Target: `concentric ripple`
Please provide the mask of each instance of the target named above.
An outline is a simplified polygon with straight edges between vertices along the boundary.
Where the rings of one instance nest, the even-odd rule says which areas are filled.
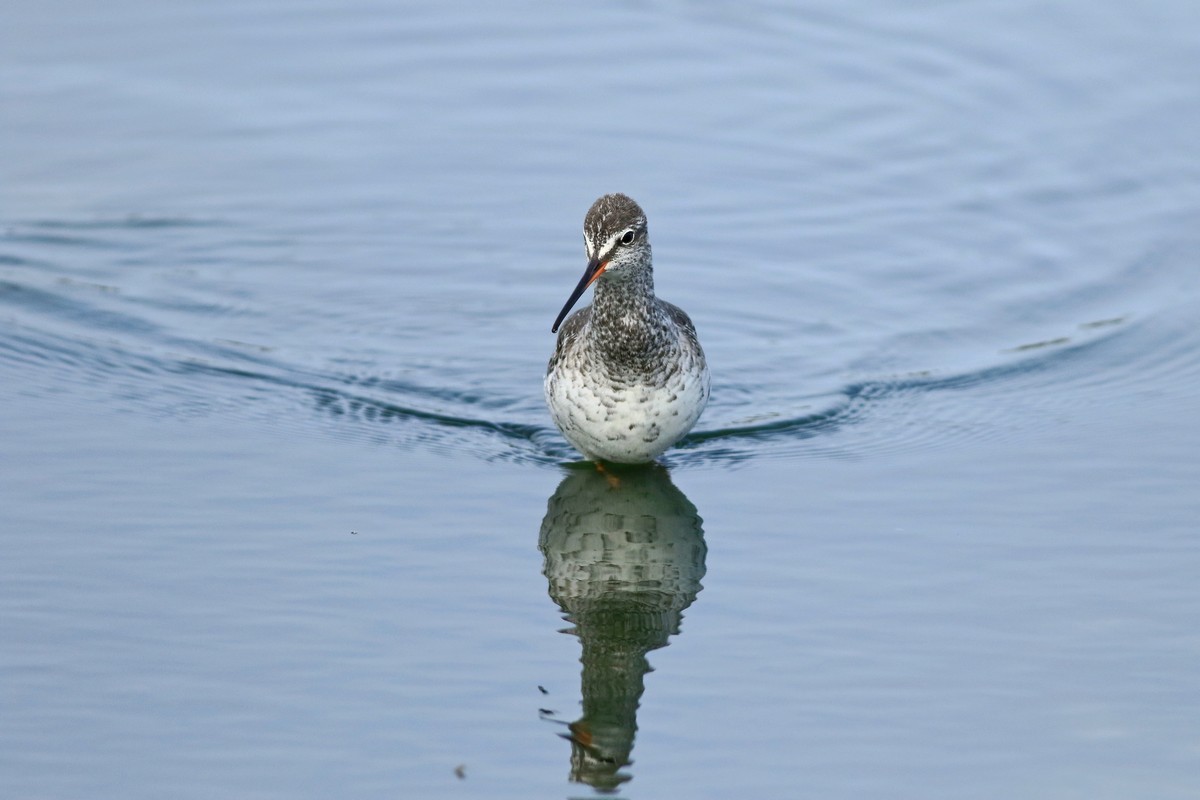
[[[288,428],[367,440],[402,449],[415,447],[500,461],[551,464],[579,458],[551,426],[542,404],[539,372],[477,363],[443,370],[434,365],[389,375],[386,361],[360,360],[350,372],[339,354],[305,352],[306,364],[283,348],[201,333],[241,317],[258,318],[262,327],[295,324],[270,312],[251,294],[180,279],[169,292],[138,291],[138,268],[116,271],[88,265],[98,252],[123,252],[128,263],[150,262],[145,246],[131,244],[147,231],[191,232],[188,223],[140,220],[127,224],[35,226],[10,233],[0,258],[0,368],[9,386],[31,395],[100,387],[115,407],[153,415],[249,414]],[[743,464],[755,459],[863,458],[888,452],[934,450],[1050,424],[1080,404],[1112,403],[1135,397],[1142,386],[1195,385],[1199,346],[1186,307],[1076,321],[1038,341],[999,341],[975,354],[975,367],[945,371],[933,362],[925,369],[811,386],[812,394],[754,396],[754,387],[716,380],[711,404],[698,428],[665,459],[671,465]],[[455,381],[477,367],[486,377],[470,385]],[[64,249],[87,258],[62,259]]]

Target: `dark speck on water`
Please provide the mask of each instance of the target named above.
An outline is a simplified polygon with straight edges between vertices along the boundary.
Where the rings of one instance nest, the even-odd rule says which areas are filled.
[[[0,795],[7,797],[453,797],[469,784],[493,800],[619,792],[624,797],[1200,797],[1200,535],[1200,369],[1199,5],[1191,1],[833,5],[620,3],[476,5],[469,16],[446,4],[119,1],[101,4],[10,3],[0,35],[3,173],[0,190],[0,686]],[[583,268],[578,225],[593,198],[627,191],[649,211],[657,296],[686,309],[700,333],[714,383],[700,423],[654,467],[602,471],[583,463],[550,423],[540,384],[555,340],[545,329]],[[520,687],[555,684],[566,743]]]

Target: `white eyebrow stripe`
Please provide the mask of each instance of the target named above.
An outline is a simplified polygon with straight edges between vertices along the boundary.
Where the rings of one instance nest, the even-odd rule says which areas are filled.
[[[598,258],[610,254],[615,247],[616,242],[623,233],[623,231],[608,238],[599,249],[596,249],[589,236],[585,235],[585,246],[588,252],[589,258],[594,257]]]
[[[615,247],[618,239],[621,235],[621,232],[610,237],[606,241],[602,252],[609,255]]]

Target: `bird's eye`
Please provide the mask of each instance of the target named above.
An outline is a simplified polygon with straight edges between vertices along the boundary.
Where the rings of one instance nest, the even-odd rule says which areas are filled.
[[[627,230],[622,236],[620,242],[627,245],[632,243],[635,237],[635,234],[633,230]]]

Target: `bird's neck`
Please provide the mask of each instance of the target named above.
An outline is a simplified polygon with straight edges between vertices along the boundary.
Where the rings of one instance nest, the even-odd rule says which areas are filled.
[[[658,310],[654,292],[652,269],[648,259],[644,266],[626,277],[602,276],[596,283],[593,304],[593,319],[603,327],[621,324],[634,324],[651,319]]]
[[[652,271],[648,262],[644,268],[621,280],[600,278],[596,285],[591,318],[591,335],[598,349],[612,363],[633,367],[647,360],[666,335],[670,322],[654,294]]]

